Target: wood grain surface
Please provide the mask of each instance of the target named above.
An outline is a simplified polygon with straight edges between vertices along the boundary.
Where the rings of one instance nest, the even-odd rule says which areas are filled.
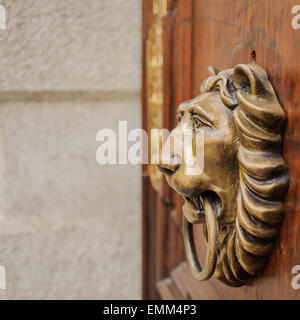
[[[163,245],[158,253],[158,243],[154,255],[163,271],[156,270],[155,285],[162,289],[169,285],[177,296],[201,299],[202,293],[211,290],[212,294],[207,294],[206,297],[224,299],[300,299],[300,290],[293,290],[291,283],[293,275],[291,271],[294,265],[300,264],[300,250],[297,245],[300,241],[300,179],[300,128],[300,30],[294,30],[291,25],[292,17],[291,8],[298,3],[293,0],[178,0],[170,2],[170,11],[164,19],[164,57],[166,61],[164,86],[166,103],[164,116],[171,118],[165,120],[166,127],[174,127],[176,110],[179,103],[199,94],[199,88],[203,80],[208,77],[207,66],[212,65],[220,69],[230,68],[240,63],[249,63],[251,54],[255,50],[256,62],[266,70],[288,118],[288,123],[284,138],[284,157],[288,164],[290,179],[290,187],[286,202],[286,214],[277,244],[264,272],[252,284],[239,288],[230,288],[214,279],[204,282],[195,282],[191,288],[192,295],[174,288],[175,283],[174,268],[184,260],[182,244],[181,225],[181,208],[182,200],[165,186],[163,195],[158,195],[157,206],[160,200],[164,208],[164,196],[168,194],[168,210],[162,214],[163,209],[155,208],[153,216],[147,219],[156,219],[156,232],[167,232],[163,236],[156,234],[148,238],[148,242],[167,241],[167,246]],[[143,40],[145,39],[151,20],[150,14],[152,1],[144,0]],[[201,257],[205,257],[206,251],[201,232],[197,230],[198,250]],[[148,208],[151,197],[144,194],[144,215]],[[145,289],[144,298],[155,298],[152,294]],[[150,269],[149,260],[144,260],[144,271]],[[159,226],[161,218],[169,227]],[[144,224],[144,233],[149,233],[149,226]],[[168,278],[168,282],[158,282]],[[145,283],[148,276],[144,274]],[[165,259],[170,262],[161,263]]]

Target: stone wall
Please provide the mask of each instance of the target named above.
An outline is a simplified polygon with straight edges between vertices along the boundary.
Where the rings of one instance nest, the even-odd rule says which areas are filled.
[[[141,127],[140,95],[141,23],[141,1],[133,0],[1,0],[7,11],[7,30],[0,30],[0,242],[0,264],[6,268],[6,291],[0,291],[4,299],[140,299],[141,242],[140,229],[141,207],[140,167],[129,165],[99,166],[95,158],[97,147],[96,132],[103,127],[118,128],[118,120],[128,120],[128,127]]]

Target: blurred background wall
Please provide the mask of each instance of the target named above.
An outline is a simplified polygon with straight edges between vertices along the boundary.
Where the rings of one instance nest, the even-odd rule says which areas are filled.
[[[100,142],[96,142],[96,131],[105,127],[118,129],[119,120],[128,120],[128,127],[140,127],[140,52],[141,0],[1,0],[7,12],[7,30],[0,30],[0,262],[5,268],[7,276],[6,290],[0,292],[3,299],[140,299],[141,276],[140,215],[140,167],[131,165],[101,166],[97,164],[95,156]]]

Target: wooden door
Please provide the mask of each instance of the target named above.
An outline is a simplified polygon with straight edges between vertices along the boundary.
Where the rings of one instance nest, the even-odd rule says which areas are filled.
[[[200,282],[193,278],[185,262],[185,255],[182,236],[182,199],[171,190],[164,180],[159,192],[153,190],[147,170],[147,166],[143,166],[143,299],[159,298],[164,299],[298,299],[300,292],[291,286],[294,275],[291,268],[300,263],[300,250],[298,246],[300,239],[300,165],[300,129],[299,125],[300,111],[300,62],[299,58],[300,46],[300,32],[297,28],[296,8],[292,11],[297,2],[292,0],[174,0],[168,2],[168,11],[162,19],[163,59],[163,127],[170,129],[176,125],[176,109],[180,103],[198,95],[201,82],[208,77],[207,67],[212,65],[220,69],[230,68],[240,63],[248,63],[255,56],[256,62],[266,70],[288,119],[288,123],[284,137],[284,157],[289,167],[290,186],[286,201],[285,217],[275,249],[264,272],[252,283],[238,288],[231,288],[214,279]],[[147,116],[146,43],[153,20],[153,0],[143,0],[143,126],[147,130]],[[198,235],[199,253],[202,257],[206,249],[199,230]]]

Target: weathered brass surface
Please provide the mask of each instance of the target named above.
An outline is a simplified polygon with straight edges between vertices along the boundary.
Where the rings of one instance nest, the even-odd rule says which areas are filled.
[[[161,129],[163,125],[163,51],[162,28],[162,18],[167,12],[167,0],[153,0],[153,8],[154,22],[149,31],[146,43],[146,52],[147,96],[147,126],[148,136],[151,136],[151,129]],[[152,186],[156,191],[160,190],[162,182],[162,174],[155,165],[149,163],[148,170]],[[151,146],[151,142],[150,140],[148,154],[151,155],[151,147],[153,153],[158,153],[159,150],[155,150],[155,146]]]
[[[284,200],[289,184],[287,167],[282,155],[282,136],[286,121],[286,117],[265,71],[254,62],[249,64],[241,64],[232,69],[220,71],[210,67],[211,76],[202,83],[200,95],[195,98],[180,105],[178,111],[179,123],[172,133],[175,139],[184,128],[202,128],[204,132],[204,170],[198,175],[186,175],[184,156],[176,148],[181,142],[173,144],[171,151],[163,147],[162,152],[169,152],[160,159],[181,158],[180,164],[159,164],[159,168],[166,176],[169,185],[185,198],[183,209],[184,217],[183,229],[187,260],[195,277],[200,280],[207,280],[213,275],[229,286],[240,286],[251,280],[263,270],[266,261],[272,250],[284,213]],[[203,223],[204,236],[207,242],[207,253],[205,265],[201,267],[196,252],[192,225]]]

